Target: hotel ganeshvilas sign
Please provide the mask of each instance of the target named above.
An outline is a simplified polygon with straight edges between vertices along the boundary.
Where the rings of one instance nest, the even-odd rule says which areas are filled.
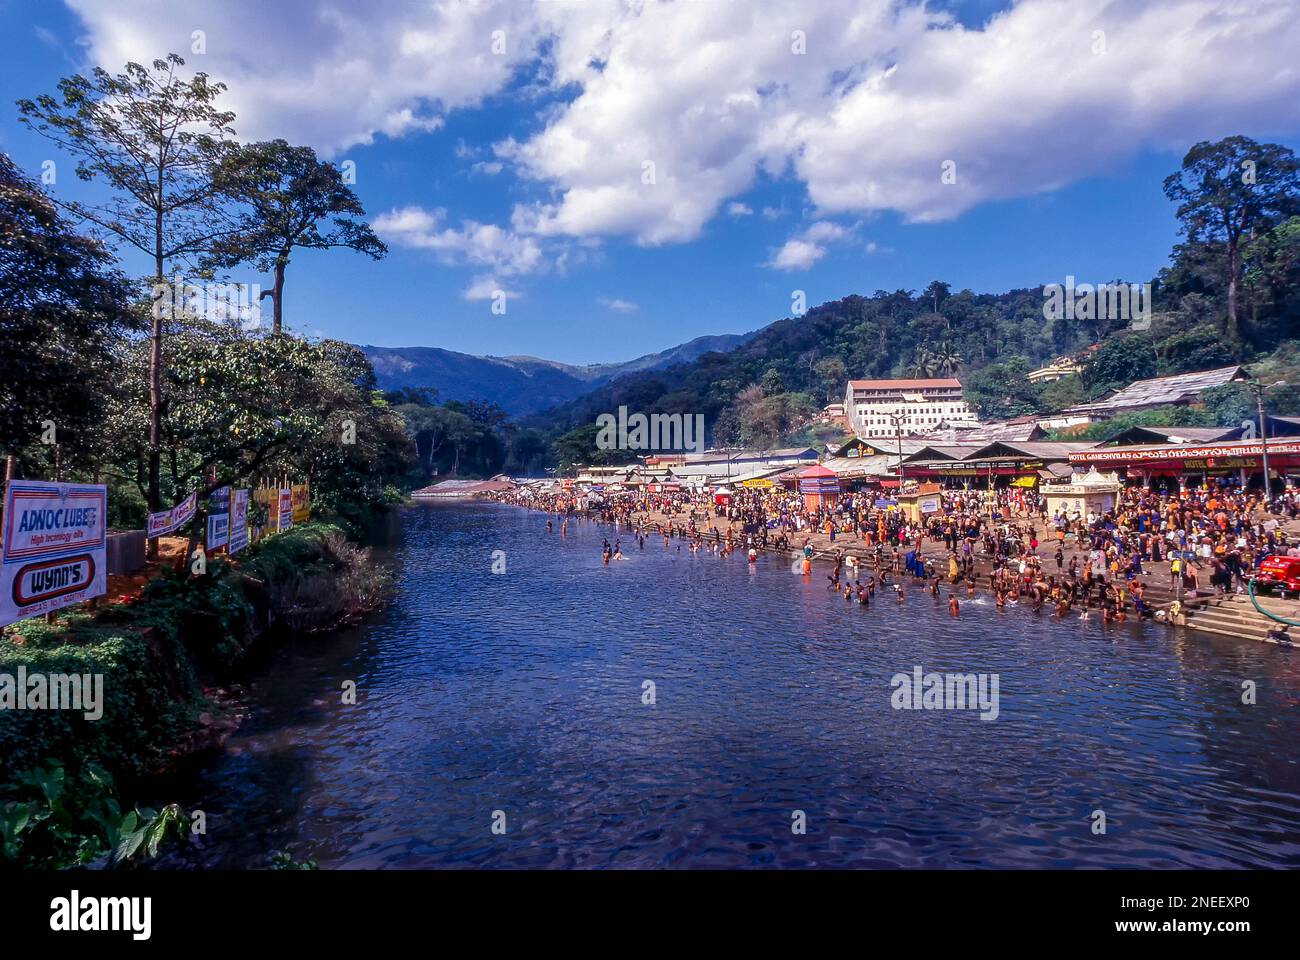
[[[1113,448],[1070,453],[1070,461],[1074,463],[1129,462],[1139,463],[1148,462],[1154,463],[1191,460],[1198,461],[1219,460],[1230,457],[1262,457],[1263,449],[1259,442],[1219,444],[1211,446],[1186,446],[1166,448]],[[1269,440],[1268,445],[1269,456],[1300,455],[1300,442]]]

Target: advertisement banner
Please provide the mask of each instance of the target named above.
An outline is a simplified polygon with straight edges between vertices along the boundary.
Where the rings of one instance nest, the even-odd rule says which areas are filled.
[[[208,506],[206,548],[210,553],[226,545],[229,537],[230,503],[230,487],[222,487],[213,491],[209,497]]]
[[[252,539],[256,542],[276,531],[278,526],[279,491],[275,488],[261,487],[255,490],[253,494],[253,501],[257,508],[252,523]]]
[[[105,556],[106,528],[106,485],[65,484],[36,481],[12,481],[6,489],[3,536],[0,540],[0,626],[104,595],[107,582]]]
[[[249,499],[250,491],[246,489],[236,489],[231,492],[230,503],[228,551],[231,555],[238,553],[247,547],[249,543],[249,529],[248,525]]]
[[[278,509],[279,530],[283,531],[291,529],[293,525],[292,488],[283,488],[279,490]]]
[[[295,524],[307,522],[310,518],[310,497],[309,483],[291,485],[292,495],[292,520]]]
[[[187,523],[194,517],[197,506],[197,493],[192,493],[185,500],[166,511],[150,514],[148,518],[147,538],[155,538],[170,533]]]

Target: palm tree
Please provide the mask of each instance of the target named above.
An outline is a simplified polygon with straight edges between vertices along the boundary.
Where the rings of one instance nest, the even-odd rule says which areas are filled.
[[[933,376],[936,368],[936,356],[925,345],[921,345],[916,348],[912,364],[909,369],[912,376],[918,378],[928,378]]]
[[[938,374],[951,376],[956,373],[959,368],[965,361],[953,348],[949,342],[943,341],[937,351],[930,354],[932,360],[933,368]]]

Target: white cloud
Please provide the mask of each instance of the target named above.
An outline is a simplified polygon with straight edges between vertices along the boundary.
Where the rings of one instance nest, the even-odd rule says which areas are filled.
[[[629,313],[637,311],[640,308],[638,304],[622,299],[601,297],[598,301],[600,304],[612,310],[623,313]]]
[[[752,208],[743,202],[734,201],[728,204],[727,209],[728,214],[733,217],[751,216],[754,212]]]
[[[547,268],[547,263],[541,244],[536,238],[519,234],[496,225],[466,219],[459,228],[445,226],[446,211],[440,208],[431,211],[417,206],[410,206],[378,215],[371,226],[382,239],[396,246],[433,251],[442,262],[453,265],[464,264],[490,267],[495,274],[506,276],[537,273]]]
[[[801,270],[809,268],[824,256],[826,252],[825,248],[809,241],[801,239],[789,239],[774,256],[770,264],[773,268],[783,270]]]
[[[111,70],[173,50],[186,54],[194,28],[207,31],[207,52],[189,63],[228,83],[241,137],[281,136],[331,152],[374,138],[437,130],[450,110],[474,108],[516,79],[560,97],[541,114],[539,130],[523,129],[496,145],[496,159],[548,192],[548,200],[523,202],[512,219],[536,236],[628,236],[645,245],[688,241],[759,178],[795,178],[820,216],[894,210],[910,221],[940,221],[992,200],[1032,195],[1121,168],[1145,148],[1184,150],[1191,141],[1236,133],[1272,137],[1300,133],[1300,21],[1291,0],[1022,0],[977,28],[966,28],[932,5],[892,0],[753,0],[745,3],[600,0],[572,3],[369,1],[358,6],[302,0],[192,0],[181,17],[167,0],[68,0],[86,26],[90,56]],[[491,53],[492,31],[505,30],[506,55]],[[807,55],[791,52],[793,30],[805,32]],[[941,183],[943,162],[955,163],[956,183]],[[644,181],[645,161],[656,165],[653,183]]]
[[[236,129],[243,140],[279,137],[313,146],[329,155],[382,134],[393,136],[438,129],[447,110],[474,107],[506,86],[519,66],[534,57],[542,25],[528,5],[509,2],[411,4],[402,0],[367,0],[363,3],[323,3],[315,0],[188,0],[181,8],[172,0],[67,0],[85,26],[91,60],[116,73],[129,61],[147,63],[172,51],[184,56],[190,69],[203,70],[230,86],[221,103],[237,112]],[[492,31],[504,30],[508,41],[504,56],[492,53]],[[194,30],[205,31],[206,53],[191,54]]]
[[[481,275],[475,277],[468,288],[462,291],[461,297],[467,301],[472,301],[494,300],[505,296],[506,300],[523,298],[523,294],[514,290],[506,289],[502,283],[495,275]]]
[[[771,268],[790,271],[807,269],[825,256],[830,244],[848,241],[854,237],[858,225],[847,227],[828,221],[816,221],[797,235],[789,239],[773,256],[768,264]]]

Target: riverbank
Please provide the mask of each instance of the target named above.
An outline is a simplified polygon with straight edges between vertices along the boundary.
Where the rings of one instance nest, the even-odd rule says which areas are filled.
[[[385,604],[390,594],[389,577],[366,550],[348,541],[339,527],[312,522],[260,542],[234,561],[211,558],[202,577],[165,570],[128,601],[60,615],[52,624],[36,618],[11,625],[0,634],[0,675],[48,678],[57,675],[91,677],[103,696],[83,710],[34,708],[24,697],[21,708],[0,710],[0,825],[6,861],[57,866],[81,862],[110,843],[113,831],[101,829],[104,783],[115,785],[108,798],[122,811],[137,784],[188,755],[220,746],[242,719],[238,687],[230,683],[252,651],[284,635],[327,632],[354,622]],[[32,771],[55,771],[66,788],[67,831],[58,837],[22,812],[42,789]]]

